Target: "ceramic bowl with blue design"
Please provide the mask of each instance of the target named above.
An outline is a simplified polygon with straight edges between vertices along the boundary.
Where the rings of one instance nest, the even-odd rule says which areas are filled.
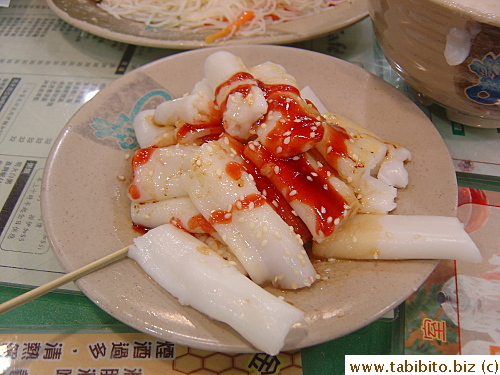
[[[470,126],[493,128],[500,128],[500,0],[369,0],[369,11],[377,39],[390,64],[404,80],[423,104],[436,103],[444,107],[450,120]]]

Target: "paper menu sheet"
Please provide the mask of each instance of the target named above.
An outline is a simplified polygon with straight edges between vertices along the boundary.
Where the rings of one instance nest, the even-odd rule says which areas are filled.
[[[63,272],[53,255],[43,228],[40,207],[40,190],[43,172],[48,154],[63,127],[75,112],[101,89],[125,73],[145,63],[172,54],[172,50],[149,49],[106,40],[86,33],[62,21],[40,0],[13,0],[8,8],[0,9],[0,230],[0,282],[27,285],[40,285],[54,279]],[[71,283],[65,288],[76,289]]]
[[[12,0],[8,8],[0,9],[0,265],[0,282],[30,285],[39,285],[54,279],[62,272],[50,249],[42,226],[39,197],[42,176],[48,154],[59,133],[70,118],[81,106],[101,89],[122,75],[146,63],[180,51],[133,46],[108,40],[89,34],[62,21],[40,0]],[[370,22],[368,18],[342,31],[319,39],[298,43],[294,46],[320,52],[345,59],[372,72],[398,87],[403,87],[399,78],[389,67],[375,41]],[[498,141],[498,133],[488,132],[477,135],[479,140],[486,138],[489,142],[477,142],[480,159],[499,154],[490,141]],[[450,151],[457,160],[470,158],[460,143]],[[444,119],[437,126],[442,134],[446,134],[453,125]],[[488,164],[494,167],[480,172],[500,176],[499,163]],[[455,142],[444,137],[447,144],[454,147]],[[469,142],[468,136],[459,139]]]

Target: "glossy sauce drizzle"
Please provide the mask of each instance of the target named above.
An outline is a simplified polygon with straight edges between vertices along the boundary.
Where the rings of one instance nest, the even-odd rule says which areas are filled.
[[[222,210],[217,210],[211,213],[208,221],[211,224],[226,224],[231,223],[233,214],[236,211],[242,211],[242,210],[255,208],[264,205],[266,201],[264,197],[260,194],[251,194],[238,201],[232,207],[230,211]]]
[[[135,178],[137,168],[147,163],[151,158],[157,147],[150,147],[144,148],[138,150],[134,155],[131,162],[132,166],[133,175]],[[139,187],[133,182],[129,187],[128,192],[129,197],[133,200],[138,200],[141,196]]]
[[[258,143],[252,143],[245,147],[245,154],[259,169],[280,191],[289,203],[297,200],[311,208],[313,210],[316,220],[316,233],[320,233],[325,236],[332,234],[335,228],[334,220],[343,216],[347,203],[343,197],[337,192],[329,182],[327,178],[327,174],[314,169],[307,160],[304,154],[298,155],[292,158],[279,158],[275,156],[264,147]]]

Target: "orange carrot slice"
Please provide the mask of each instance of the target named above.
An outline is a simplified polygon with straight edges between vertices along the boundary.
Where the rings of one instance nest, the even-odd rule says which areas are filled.
[[[212,43],[219,39],[228,35],[233,31],[237,31],[241,26],[250,21],[255,17],[255,13],[251,10],[247,10],[242,13],[235,21],[223,29],[212,34],[206,37],[205,40],[206,43]]]

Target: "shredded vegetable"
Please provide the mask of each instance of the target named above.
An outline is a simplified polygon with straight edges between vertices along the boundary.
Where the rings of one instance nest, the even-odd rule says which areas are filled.
[[[246,23],[250,21],[255,17],[255,13],[252,10],[243,12],[241,16],[234,22],[223,29],[206,37],[205,40],[208,43],[214,43],[217,39],[222,38],[231,34],[237,31]]]
[[[207,38],[207,43],[211,43],[222,38],[229,38],[236,35],[246,37],[265,33],[269,25],[289,21],[304,16],[320,12],[344,0],[258,0],[254,1],[244,0],[175,0],[171,1],[161,0],[101,0],[96,4],[108,13],[118,18],[124,18],[145,23],[147,27],[162,28],[177,28],[182,31],[188,30],[212,33]]]

